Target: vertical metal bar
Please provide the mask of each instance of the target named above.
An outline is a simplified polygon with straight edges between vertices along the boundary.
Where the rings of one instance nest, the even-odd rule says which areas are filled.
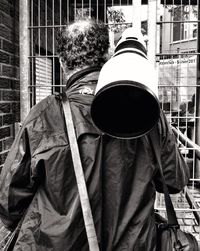
[[[74,21],[76,18],[76,0],[74,0]]]
[[[40,16],[40,4],[41,4],[40,0],[38,0],[38,27],[39,25],[38,32],[38,48],[39,46],[38,51],[40,57],[41,53],[41,43],[40,45],[41,39],[40,37],[41,33],[40,35],[41,30],[40,25],[41,27]]]
[[[29,70],[30,72],[29,65],[29,61],[28,57],[30,52],[30,47],[29,49],[30,44],[29,29],[28,30],[29,22],[29,0],[20,0],[19,3],[19,14],[20,12],[19,19],[19,31],[20,51],[20,118],[22,122],[24,121],[30,109],[30,98],[28,86],[29,84]]]
[[[157,23],[156,25],[157,17],[157,1],[155,0],[149,0],[148,5],[148,15],[147,19],[148,25],[148,59],[155,67],[156,70],[156,62],[155,58],[157,46],[156,47],[157,31]],[[158,205],[158,201],[159,197],[158,193],[156,193],[156,197],[155,199],[154,206],[157,207]],[[141,25],[140,26],[140,31],[141,29]],[[141,22],[139,23],[141,24]]]
[[[70,11],[69,0],[67,0],[67,24],[69,24]]]
[[[104,23],[106,23],[106,14],[107,16],[106,9],[106,4],[107,6],[106,1],[107,0],[104,0]]]
[[[82,0],[81,9],[82,7],[82,12],[81,15],[83,19],[84,13],[83,14],[84,9],[84,0]]]
[[[38,32],[38,55],[39,55],[38,59],[40,63],[38,64],[42,63],[40,62],[41,58],[40,60],[41,52],[41,39],[40,35],[41,31],[40,25],[41,27],[40,12],[40,6],[41,2],[42,1],[38,0],[38,27],[39,25]],[[36,102],[38,102],[41,98],[41,74],[42,76],[40,66],[39,68],[38,76],[39,82],[39,87],[36,89],[39,91],[36,91]]]
[[[132,21],[132,25],[136,32],[140,32],[141,30],[141,10],[140,12],[141,8],[141,0],[134,0],[133,2],[132,0],[133,16]]]
[[[45,68],[46,72],[46,85],[48,85],[47,80],[47,63],[48,59],[47,61],[48,49],[47,34],[48,34],[47,31],[48,31],[47,24],[47,12],[48,8],[47,4],[47,0],[45,0],[45,27],[46,25],[45,32],[45,46],[46,60],[46,70]]]
[[[200,112],[200,55],[199,57],[200,49],[200,22],[198,22],[197,25],[197,76],[196,83],[197,81],[196,94],[196,120],[195,137],[195,143],[199,145],[200,145],[200,118],[199,120]],[[195,178],[200,178],[200,165],[199,160],[196,159],[195,174]],[[200,5],[199,0],[198,1],[197,5],[198,4],[197,8],[198,12],[198,20],[200,20]]]
[[[149,0],[148,11],[148,58],[151,63],[156,67],[155,54],[156,56],[156,40],[157,36],[156,34],[157,30],[156,28],[156,24],[157,8],[156,10],[157,5],[157,1],[155,0]]]
[[[30,88],[31,96],[31,104],[29,105],[33,106],[35,103],[35,88],[33,87],[34,83],[34,60],[32,57],[31,62],[31,90]],[[33,27],[33,23],[34,7],[33,0],[31,0],[31,27]],[[33,37],[34,32],[32,28],[31,31],[31,56],[34,56],[33,41],[33,39],[34,35]]]
[[[156,34],[155,52],[155,56],[154,54],[155,60],[154,58],[155,62],[157,77],[157,79],[159,79],[159,75],[158,71],[159,67],[159,63],[157,59],[156,61],[156,56],[155,58],[156,53],[160,53],[160,45],[161,41],[160,40],[161,34],[160,34],[161,32],[160,25],[157,25],[157,21],[160,21],[160,11],[157,11],[158,7],[160,10],[160,3],[157,3],[155,7],[156,7],[156,21],[155,19],[156,25],[156,31],[154,32],[156,32],[155,36]]]
[[[61,94],[62,90],[62,86],[61,88],[62,82],[62,73],[63,75],[61,66],[59,67],[60,75],[60,88],[59,89],[61,90],[59,90]],[[62,24],[62,0],[60,0],[60,27]]]
[[[53,85],[54,87],[52,88],[52,92],[55,92],[55,5],[54,0],[52,2],[52,18],[53,22],[52,20],[53,27],[52,30],[53,28],[52,32],[53,30],[52,38],[53,42],[52,40],[53,52],[53,60],[52,64],[53,62],[53,68],[52,66],[53,70]]]
[[[91,18],[91,11],[92,5],[91,4],[91,0],[89,0],[89,18]]]
[[[97,22],[99,19],[99,10],[98,6],[99,6],[98,0],[96,2],[96,14],[97,12],[96,17]]]

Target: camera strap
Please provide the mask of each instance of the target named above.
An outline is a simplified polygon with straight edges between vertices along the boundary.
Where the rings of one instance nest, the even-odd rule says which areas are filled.
[[[169,192],[168,188],[166,184],[165,179],[163,172],[160,153],[161,152],[160,147],[158,136],[157,136],[155,128],[150,132],[149,137],[149,139],[151,146],[152,149],[157,162],[160,174],[162,181],[164,195],[166,210],[168,222],[169,225],[174,226],[179,226],[179,225],[174,208]]]
[[[83,216],[84,220],[89,247],[89,251],[99,251],[99,247],[93,219],[90,203],[86,185],[83,169],[79,152],[77,140],[74,127],[70,104],[68,98],[67,100],[63,100],[62,103],[64,114],[68,135],[71,152],[75,173],[78,189]]]

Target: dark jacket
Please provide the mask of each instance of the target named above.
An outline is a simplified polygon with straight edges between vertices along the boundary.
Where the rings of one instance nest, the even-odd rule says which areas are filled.
[[[17,137],[11,149],[1,174],[0,187],[0,213],[3,221],[7,226],[14,227],[21,218],[25,214],[20,232],[14,250],[33,251],[69,251],[88,251],[88,246],[73,167],[67,133],[61,102],[63,97],[70,100],[79,148],[82,162],[99,244],[102,251],[138,251],[155,251],[154,201],[156,189],[161,191],[162,187],[158,173],[158,169],[147,136],[136,139],[125,140],[112,138],[99,132],[92,123],[90,115],[90,105],[93,98],[93,92],[98,76],[98,72],[93,72],[76,80],[68,89],[64,95],[51,95],[32,108]],[[161,157],[164,173],[170,192],[175,193],[181,191],[188,181],[189,171],[177,148],[175,138],[162,112],[157,127],[161,151]]]

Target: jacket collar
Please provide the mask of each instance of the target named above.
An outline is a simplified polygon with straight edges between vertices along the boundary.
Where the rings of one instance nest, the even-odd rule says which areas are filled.
[[[90,66],[92,67],[88,67],[73,74],[68,80],[66,84],[67,89],[68,88],[70,87],[77,81],[88,74],[96,71],[100,71],[101,67],[99,66]]]
[[[91,118],[90,111],[91,104],[93,100],[99,73],[99,72],[101,68],[99,67],[89,67],[89,68],[79,71],[72,75],[67,82],[65,93],[67,99],[68,98],[69,99],[73,117],[77,138],[79,138],[82,134],[89,133],[101,135],[102,133],[97,129],[93,123]]]

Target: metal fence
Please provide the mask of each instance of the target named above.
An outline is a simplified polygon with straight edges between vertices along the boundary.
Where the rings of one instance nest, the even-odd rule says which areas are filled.
[[[75,19],[86,16],[92,17],[98,20],[101,20],[108,24],[110,28],[110,41],[113,48],[115,42],[119,37],[120,32],[126,27],[132,25],[133,14],[134,10],[132,1],[130,0],[123,1],[95,0],[89,0],[85,1],[81,0],[30,0],[30,23],[29,27],[30,33],[30,79],[30,84],[29,88],[30,92],[30,106],[32,106],[51,93],[60,92],[64,85],[63,81],[62,70],[60,67],[56,52],[56,35],[59,28]],[[144,20],[143,26],[146,27],[146,20]],[[146,32],[144,27],[144,32]]]
[[[159,99],[162,107],[170,122],[174,127],[174,131],[181,151],[190,168],[190,173],[191,177],[189,186],[179,195],[174,197],[174,201],[177,213],[180,217],[180,221],[182,221],[182,226],[188,230],[195,233],[199,240],[200,208],[199,201],[200,163],[199,152],[200,154],[199,142],[199,114],[199,95],[200,91],[199,80],[199,8],[199,1],[170,1],[164,0],[162,6],[162,15],[158,17],[157,24],[160,34],[160,39],[159,48],[156,53],[157,61],[159,84]],[[158,207],[162,208],[162,195],[158,200]]]
[[[32,106],[48,95],[57,92],[61,92],[65,84],[63,79],[63,75],[56,52],[56,36],[58,29],[67,24],[73,20],[83,16],[89,16],[104,21],[109,27],[110,33],[111,52],[124,28],[133,25],[139,25],[144,36],[148,51],[149,58],[155,65],[158,72],[159,86],[159,101],[169,121],[174,126],[174,130],[181,151],[190,168],[191,177],[189,187],[179,194],[173,197],[176,210],[180,216],[180,221],[183,220],[182,226],[187,226],[188,218],[191,219],[189,226],[190,231],[195,232],[199,240],[200,208],[200,161],[198,157],[200,141],[200,124],[199,120],[200,112],[199,51],[199,23],[200,17],[199,0],[174,0],[161,2],[157,0],[142,1],[134,0],[65,0],[31,0],[29,5],[30,15],[29,31],[30,47],[29,62],[30,68],[30,83],[29,87],[30,106]],[[163,199],[161,195],[158,196],[156,207],[164,212]]]

